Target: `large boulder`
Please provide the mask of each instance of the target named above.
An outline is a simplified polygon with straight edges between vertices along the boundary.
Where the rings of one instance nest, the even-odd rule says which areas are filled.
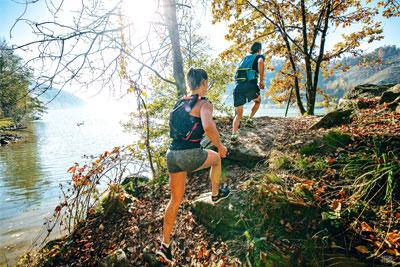
[[[365,98],[372,98],[381,96],[382,94],[390,88],[396,85],[396,84],[377,85],[371,84],[362,84],[364,85],[359,85],[355,87],[349,91],[345,94],[344,98],[348,99]]]
[[[228,238],[237,235],[235,234],[241,233],[244,226],[240,219],[237,215],[239,214],[242,209],[241,205],[245,205],[242,199],[238,194],[232,193],[230,197],[217,204],[212,203],[211,198],[211,193],[204,193],[198,198],[193,202],[191,208],[193,213],[196,217],[199,222],[203,225],[210,231],[215,234]]]
[[[226,132],[221,132],[221,138],[223,143],[228,146],[229,153],[226,159],[232,161],[237,162],[244,166],[251,167],[258,163],[266,160],[273,145],[274,138],[276,135],[276,131],[279,124],[274,123],[270,117],[260,117],[255,119],[256,127],[252,128],[242,126],[239,131],[239,141],[232,143],[230,140],[230,129]],[[202,140],[202,147],[209,149],[216,150],[215,146],[207,139]]]
[[[386,103],[390,103],[394,101],[399,97],[400,97],[400,84],[398,84],[394,86],[382,93],[380,100],[380,104]]]
[[[375,104],[374,102],[367,101],[363,101],[359,99],[347,99],[343,98],[341,99],[340,99],[338,104],[337,109],[343,109],[341,110],[352,109],[364,109],[369,108]]]
[[[334,127],[339,126],[350,121],[351,116],[354,110],[352,109],[339,109],[328,113],[318,121],[310,127],[311,131],[313,129],[326,128],[330,128]]]

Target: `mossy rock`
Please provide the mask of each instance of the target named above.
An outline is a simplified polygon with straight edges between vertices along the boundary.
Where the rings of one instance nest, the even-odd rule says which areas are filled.
[[[342,124],[350,122],[351,115],[353,114],[354,110],[352,109],[347,109],[341,110],[343,109],[339,109],[328,113],[318,121],[310,127],[311,130],[315,129],[326,128],[330,128],[342,125]]]
[[[381,95],[380,104],[386,103],[390,103],[394,101],[399,97],[400,97],[400,84],[397,84],[386,91]]]
[[[331,131],[319,139],[313,140],[313,142],[309,144],[305,145],[300,148],[300,154],[304,155],[308,155],[325,154],[335,151],[337,148],[346,146],[352,142],[352,140],[350,136],[346,134],[344,134],[338,131]]]
[[[224,160],[240,164],[241,166],[254,167],[257,163],[265,161],[268,158],[270,150],[273,148],[274,140],[276,137],[276,132],[283,126],[271,117],[259,117],[254,119],[256,126],[254,127],[250,127],[242,125],[239,130],[237,142],[231,142],[230,138],[231,134],[231,128],[229,127],[220,131],[222,143],[226,145],[229,153]],[[201,144],[203,148],[210,149],[216,151],[215,146],[207,139],[202,140]]]
[[[108,191],[105,197],[102,198],[99,204],[96,208],[97,213],[102,214],[106,217],[118,216],[119,215],[128,212],[128,205],[135,201],[135,197],[134,197],[129,194],[123,189],[122,185],[116,184],[109,187]]]
[[[240,221],[238,217],[242,208],[240,199],[241,199],[240,195],[236,193],[232,193],[230,197],[217,204],[212,203],[211,198],[211,193],[205,193],[193,202],[191,208],[193,212],[201,224],[203,224],[208,230],[214,234],[219,235],[225,238],[230,238],[234,236],[243,232],[244,226]]]
[[[141,176],[128,176],[130,177],[126,177],[121,183],[122,186],[125,192],[132,196],[137,197],[138,197],[143,193],[140,187],[140,186],[149,182],[149,180],[147,177]]]

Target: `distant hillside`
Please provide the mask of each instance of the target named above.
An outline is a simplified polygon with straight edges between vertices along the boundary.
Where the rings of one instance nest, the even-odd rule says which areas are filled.
[[[50,109],[58,109],[73,108],[80,107],[86,104],[86,102],[80,98],[75,95],[64,90],[59,91],[59,89],[53,88],[49,89],[47,89],[42,95],[38,96],[39,100],[40,100],[44,103],[48,103],[46,106]],[[52,101],[49,103],[47,102]]]
[[[376,50],[361,57],[353,57],[345,58],[337,62],[351,67],[347,72],[336,72],[333,77],[326,80],[321,80],[320,85],[329,95],[339,98],[343,96],[346,91],[360,84],[364,84],[368,83],[375,84],[400,83],[400,48],[396,48],[395,46],[386,46],[375,49]],[[375,62],[378,58],[381,62],[377,63]],[[366,64],[371,62],[373,64]]]

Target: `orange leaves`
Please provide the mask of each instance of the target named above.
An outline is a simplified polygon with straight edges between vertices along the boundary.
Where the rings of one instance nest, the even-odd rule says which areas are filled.
[[[72,166],[66,171],[69,173],[75,173],[77,168],[79,165],[79,164],[75,162],[73,166]]]
[[[386,240],[391,243],[397,243],[400,239],[400,235],[399,233],[391,232],[386,235]]]
[[[303,189],[312,190],[312,188],[315,183],[315,181],[311,180],[305,180],[303,181],[302,182],[302,187]]]
[[[326,159],[326,162],[330,165],[334,165],[332,164],[336,163],[336,159],[337,158],[328,156]]]
[[[342,131],[346,133],[350,134],[354,136],[364,137],[369,136],[400,136],[400,113],[390,112],[383,112],[384,107],[383,105],[373,106],[375,102],[364,102],[372,107],[360,110],[352,120],[351,124],[342,127]],[[358,99],[362,101],[364,99]]]
[[[366,246],[360,245],[358,246],[356,246],[355,249],[359,252],[363,254],[368,254],[369,252],[368,248]]]
[[[400,257],[400,253],[397,249],[393,248],[388,248],[390,249],[386,249],[385,252],[390,255],[392,255],[396,257]]]
[[[364,232],[373,232],[373,230],[366,222],[362,222],[361,225],[361,231]]]

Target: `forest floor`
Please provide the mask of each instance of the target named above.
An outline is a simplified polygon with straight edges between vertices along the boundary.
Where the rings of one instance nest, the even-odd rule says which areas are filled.
[[[265,117],[257,119],[257,126],[277,129],[267,161],[246,167],[231,161],[224,162],[224,173],[231,188],[234,192],[232,198],[220,207],[230,210],[231,205],[239,207],[240,212],[231,218],[235,222],[219,232],[202,221],[200,214],[192,205],[201,194],[210,190],[210,183],[206,172],[199,172],[188,178],[186,195],[180,210],[172,239],[175,266],[340,266],[337,255],[346,255],[341,266],[357,265],[361,262],[400,265],[400,187],[399,177],[400,173],[400,113],[384,111],[384,106],[374,105],[355,114],[350,123],[331,129],[309,130],[310,126],[319,119],[315,117],[283,119]],[[91,213],[77,226],[72,235],[49,242],[39,253],[27,254],[19,262],[19,266],[98,266],[119,249],[124,251],[124,264],[132,266],[163,266],[152,257],[159,244],[162,228],[163,215],[169,196],[167,181],[162,179],[136,185],[134,201],[124,210],[113,213]],[[219,123],[220,130],[224,133],[229,132],[230,121]],[[215,224],[222,224],[216,219]]]

